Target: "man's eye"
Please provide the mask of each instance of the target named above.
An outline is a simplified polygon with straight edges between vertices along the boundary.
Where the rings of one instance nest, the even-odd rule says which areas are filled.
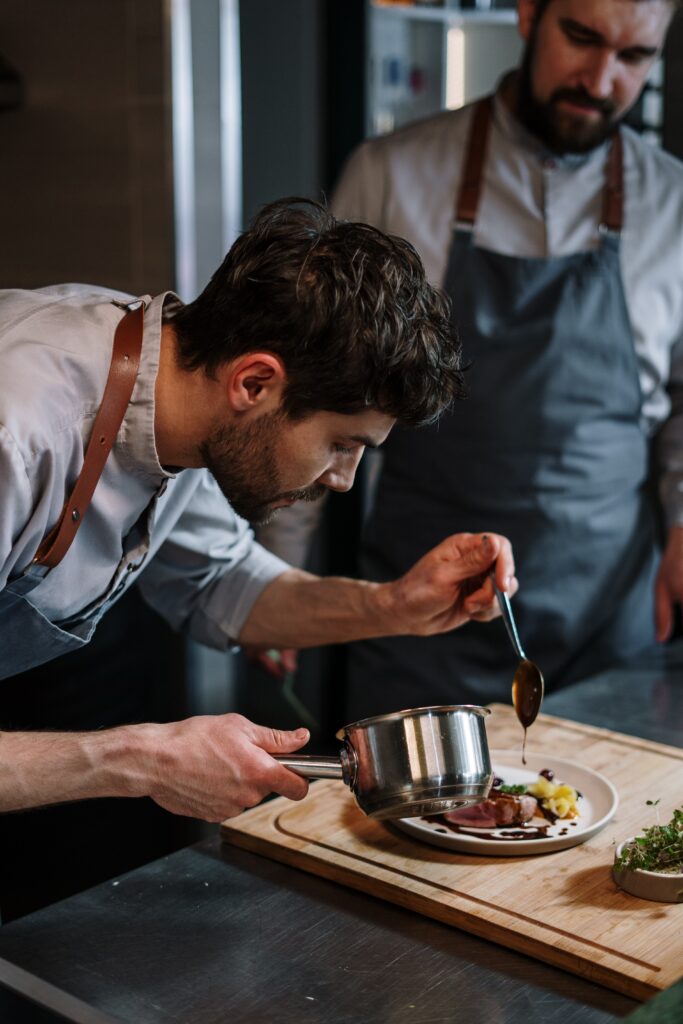
[[[343,454],[352,454],[355,448],[348,447],[341,444],[335,443],[333,447],[336,452]]]
[[[652,60],[652,56],[649,54],[645,54],[641,51],[635,50],[634,51],[626,50],[620,54],[620,58],[623,63],[634,66],[640,65]]]
[[[592,37],[588,37],[575,30],[567,29],[565,33],[569,41],[577,45],[595,45],[595,41]]]

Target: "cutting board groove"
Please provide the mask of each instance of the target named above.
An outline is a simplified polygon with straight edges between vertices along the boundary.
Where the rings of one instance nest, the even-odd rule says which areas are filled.
[[[430,846],[362,815],[343,783],[329,780],[313,783],[308,797],[299,804],[277,798],[222,824],[220,833],[226,841],[394,903],[560,967],[635,998],[646,999],[670,985],[683,973],[683,906],[642,901],[618,890],[610,876],[615,844],[654,821],[646,799],[659,799],[660,820],[665,821],[680,803],[683,750],[543,715],[530,733],[530,750],[574,760],[605,774],[619,791],[620,805],[614,820],[601,832],[580,846],[546,855],[507,858],[466,854]],[[486,728],[491,749],[517,749],[520,745],[520,730],[511,708],[495,704]]]

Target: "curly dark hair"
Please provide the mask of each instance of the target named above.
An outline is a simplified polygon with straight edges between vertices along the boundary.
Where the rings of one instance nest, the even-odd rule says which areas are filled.
[[[352,414],[372,408],[412,425],[431,422],[456,399],[464,396],[459,343],[451,322],[448,297],[427,282],[419,255],[407,241],[389,236],[365,224],[337,221],[323,205],[306,199],[288,198],[266,205],[232,247],[199,298],[170,312],[183,367],[213,375],[218,365],[251,351],[265,349],[281,357],[287,374],[282,410],[294,420],[318,411]]]

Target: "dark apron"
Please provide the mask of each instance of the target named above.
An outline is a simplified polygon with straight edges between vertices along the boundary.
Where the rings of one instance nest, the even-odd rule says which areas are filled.
[[[90,642],[101,619],[120,598],[132,581],[126,570],[131,554],[139,549],[142,538],[148,535],[148,521],[153,514],[156,499],[153,500],[124,539],[120,563],[110,583],[106,594],[93,603],[94,607],[72,620],[56,623],[48,619],[32,601],[32,593],[53,569],[49,566],[44,573],[33,573],[33,565],[8,583],[0,593],[0,625],[2,633],[2,655],[0,659],[0,680],[19,674],[70,652],[79,650]]]
[[[488,127],[485,119],[483,143],[472,135],[466,169],[480,156],[475,182],[463,183],[445,281],[468,369],[469,397],[433,427],[417,430],[395,429],[386,444],[383,468],[364,537],[362,573],[377,581],[403,574],[424,552],[454,532],[491,530],[512,540],[520,589],[513,608],[525,650],[542,669],[551,692],[654,643],[654,579],[658,562],[655,511],[648,483],[649,446],[640,419],[642,399],[636,358],[619,263],[620,201],[616,225],[601,225],[601,244],[593,251],[547,259],[515,258],[479,248],[472,241]],[[435,703],[509,701],[515,659],[500,619],[492,624],[472,624],[438,637],[381,639],[354,645],[350,659],[348,720],[393,709]],[[621,195],[621,140],[612,165],[611,194]],[[463,214],[466,188],[476,189],[471,218]]]

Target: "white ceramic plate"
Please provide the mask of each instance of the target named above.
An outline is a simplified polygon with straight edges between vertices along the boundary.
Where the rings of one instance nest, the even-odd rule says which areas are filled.
[[[580,815],[572,824],[566,820],[559,820],[551,825],[547,821],[546,835],[530,839],[516,839],[509,834],[519,830],[512,826],[489,829],[469,828],[465,831],[451,832],[445,824],[421,818],[403,818],[393,822],[397,827],[417,839],[455,851],[490,856],[524,856],[558,851],[584,842],[601,830],[613,816],[618,806],[618,795],[613,785],[602,775],[575,762],[540,753],[528,753],[526,766],[522,765],[519,750],[513,751],[491,751],[491,757],[494,774],[510,785],[515,785],[535,782],[541,769],[550,769],[555,773],[555,780],[572,786],[582,795],[579,803]]]

